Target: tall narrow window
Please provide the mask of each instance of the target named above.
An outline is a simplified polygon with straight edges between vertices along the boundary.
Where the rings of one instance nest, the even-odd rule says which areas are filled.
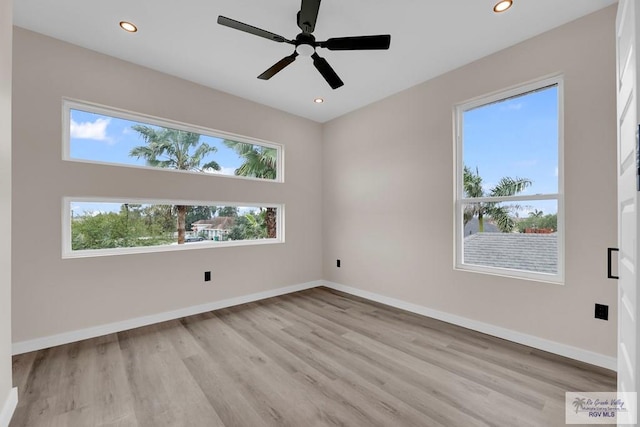
[[[562,142],[562,79],[553,78],[456,106],[456,157],[457,163],[456,186],[456,268],[460,269],[561,283],[563,279],[563,245]]]

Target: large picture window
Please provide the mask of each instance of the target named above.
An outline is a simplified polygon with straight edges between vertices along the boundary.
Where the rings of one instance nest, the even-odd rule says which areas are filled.
[[[456,268],[466,270],[559,283],[563,283],[563,253],[564,231],[563,227],[562,100],[562,80],[558,77],[538,82],[462,104],[456,107],[456,201],[455,206]]]
[[[122,200],[78,198],[65,198],[64,203],[63,257],[79,257],[217,247],[283,242],[283,206],[272,204],[232,204],[176,201]]]
[[[64,143],[63,156],[66,160],[139,167],[161,168],[165,170],[210,174],[283,182],[283,149],[281,145],[184,124],[81,102],[65,100],[63,105],[64,119]]]

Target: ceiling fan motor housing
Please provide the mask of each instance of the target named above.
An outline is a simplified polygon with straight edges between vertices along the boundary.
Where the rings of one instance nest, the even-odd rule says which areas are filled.
[[[303,32],[297,35],[295,41],[296,51],[299,55],[304,56],[311,56],[315,52],[315,48],[316,44],[315,37],[311,34]]]

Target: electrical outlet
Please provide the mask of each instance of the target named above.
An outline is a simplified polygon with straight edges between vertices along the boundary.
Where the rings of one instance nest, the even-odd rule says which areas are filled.
[[[596,304],[595,305],[595,318],[604,320],[608,320],[608,309],[609,309],[608,305]]]
[[[205,271],[204,274],[204,281],[206,282],[211,281],[211,272],[209,271]]]
[[[336,262],[337,268],[339,268],[341,267],[341,263],[340,259],[337,259],[337,264]]]

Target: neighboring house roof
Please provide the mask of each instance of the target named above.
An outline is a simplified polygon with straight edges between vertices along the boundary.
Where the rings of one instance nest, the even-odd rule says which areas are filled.
[[[199,229],[228,229],[232,228],[235,223],[235,217],[215,217],[215,218],[204,220],[198,220],[191,225],[197,225]]]
[[[464,263],[469,264],[548,273],[557,273],[557,234],[490,233],[478,233],[465,237],[464,242]]]
[[[477,217],[474,217],[465,224],[464,229],[464,235],[465,237],[479,232],[479,222]],[[500,231],[497,226],[492,223],[488,218],[484,218],[484,232],[498,233]]]

